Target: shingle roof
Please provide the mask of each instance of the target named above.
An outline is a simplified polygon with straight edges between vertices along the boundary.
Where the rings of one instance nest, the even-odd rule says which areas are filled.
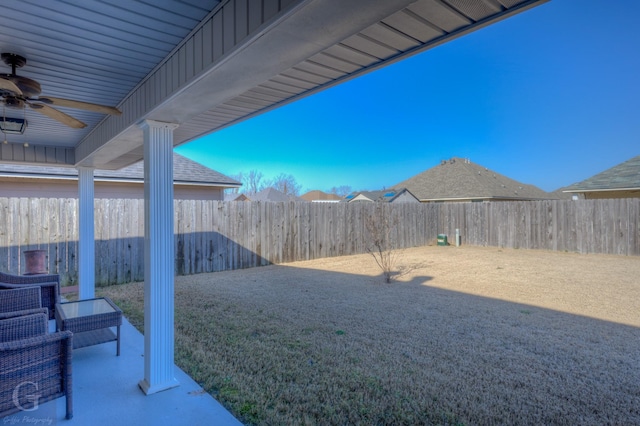
[[[225,193],[224,196],[224,201],[252,201],[246,195],[246,194],[241,193],[237,193],[229,194]]]
[[[174,169],[174,182],[183,184],[212,185],[231,187],[239,187],[241,183],[222,174],[178,154],[173,153]],[[77,169],[65,167],[48,167],[8,164],[0,164],[0,175],[5,176],[34,177],[47,177],[69,179],[77,179],[78,173]],[[94,180],[133,181],[144,181],[144,163],[141,161],[130,166],[117,170],[94,170]]]
[[[313,190],[304,194],[299,198],[301,198],[307,201],[312,201],[316,200],[325,201],[337,201],[342,199],[341,197],[335,194],[331,194],[318,190]]]
[[[554,198],[553,196],[532,185],[521,183],[465,159],[459,158],[453,158],[442,162],[441,164],[425,171],[394,186],[397,187],[407,187],[420,201],[439,200],[476,199],[522,199],[529,200]]]
[[[306,201],[299,197],[287,195],[280,191],[272,187],[268,187],[257,193],[253,194],[248,194],[248,198],[252,201],[265,201],[278,202],[301,201]]]
[[[563,187],[548,193],[552,196],[549,198],[556,199],[573,199],[574,195],[576,194],[571,194],[564,191],[569,188],[567,187]],[[579,196],[578,199],[582,199],[585,197]]]
[[[408,189],[403,187],[404,188],[392,189],[388,189],[373,191],[360,191],[354,192],[350,194],[345,197],[344,201],[348,202],[355,201],[359,201],[353,199],[360,195],[374,202],[385,202],[390,203],[403,194],[408,192],[410,194],[415,197]]]
[[[571,185],[563,190],[566,192],[578,192],[608,190],[617,190],[640,189],[640,156],[637,156],[591,177],[581,182]]]

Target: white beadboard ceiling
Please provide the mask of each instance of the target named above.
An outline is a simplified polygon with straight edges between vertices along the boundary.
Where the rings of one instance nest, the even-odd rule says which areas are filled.
[[[24,135],[7,135],[8,144],[0,143],[0,161],[6,162],[73,166],[80,165],[116,170],[142,159],[142,133],[138,125],[144,118],[180,124],[174,133],[175,145],[189,141],[442,43],[547,1],[543,0],[157,0],[151,2],[139,0],[4,0],[0,23],[0,52],[16,53],[27,58],[27,64],[15,73],[38,81],[42,87],[42,95],[116,106],[122,111],[122,116],[110,116],[76,109],[55,107],[87,124],[85,129],[73,129],[30,109],[2,108],[5,117],[26,118],[28,127]],[[9,74],[11,69],[0,62],[0,73]]]

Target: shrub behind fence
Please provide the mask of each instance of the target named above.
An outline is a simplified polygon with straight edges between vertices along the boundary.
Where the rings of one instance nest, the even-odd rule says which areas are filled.
[[[374,205],[369,203],[288,203],[175,200],[175,271],[180,275],[251,267],[269,264],[361,253],[365,252],[367,235],[365,221],[373,213]],[[463,244],[512,248],[542,249],[586,253],[640,255],[640,198],[601,200],[555,200],[516,202],[413,204],[384,205],[382,211],[397,218],[398,227],[393,235],[398,248],[426,245],[434,242],[438,234],[448,234],[450,243],[454,241],[455,229],[459,229]],[[23,250],[47,249],[49,272],[60,274],[64,285],[77,284],[78,229],[78,204],[76,199],[52,199],[0,198],[0,270],[15,273],[23,272]],[[109,200],[95,199],[96,280],[100,285],[144,280],[144,200],[115,199]]]

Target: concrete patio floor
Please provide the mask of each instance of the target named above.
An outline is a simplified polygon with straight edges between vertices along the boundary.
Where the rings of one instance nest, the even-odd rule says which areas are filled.
[[[65,420],[65,397],[42,404],[36,411],[23,412],[0,419],[3,425],[37,424],[42,425],[90,425],[94,426],[107,425],[196,425],[237,426],[243,424],[236,419],[220,404],[179,368],[175,366],[175,375],[181,386],[145,397],[138,385],[144,374],[143,354],[144,350],[144,337],[124,318],[121,330],[121,356],[116,356],[116,343],[114,342],[73,350],[73,419]]]

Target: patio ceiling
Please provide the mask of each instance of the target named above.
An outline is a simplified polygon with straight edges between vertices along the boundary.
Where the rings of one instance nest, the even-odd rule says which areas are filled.
[[[27,59],[27,65],[17,70],[17,74],[38,81],[42,87],[42,95],[116,106],[123,112],[121,116],[109,116],[77,109],[57,108],[87,124],[85,129],[72,129],[31,109],[4,108],[5,117],[25,118],[29,124],[24,135],[7,135],[8,144],[0,144],[0,161],[6,162],[119,169],[142,159],[143,138],[138,123],[146,119],[180,124],[173,134],[175,146],[184,143],[447,41],[547,1],[541,0],[292,0],[92,0],[75,1],[5,0],[0,18],[0,51],[19,54]],[[0,73],[9,74],[11,69],[0,63]]]

